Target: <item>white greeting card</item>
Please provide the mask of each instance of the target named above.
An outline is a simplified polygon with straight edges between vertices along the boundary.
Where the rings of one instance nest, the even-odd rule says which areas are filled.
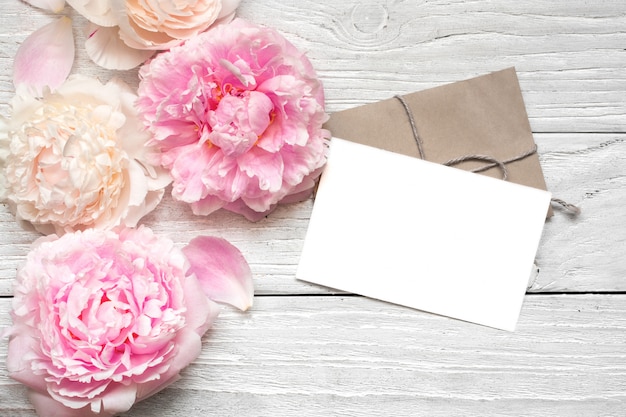
[[[456,169],[340,139],[332,138],[327,165],[320,181],[296,277],[302,280],[438,314],[509,331],[514,330],[519,314],[550,201],[548,192]]]

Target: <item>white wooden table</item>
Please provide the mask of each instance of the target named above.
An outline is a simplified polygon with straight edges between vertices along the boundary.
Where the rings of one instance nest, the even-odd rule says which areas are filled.
[[[168,198],[143,222],[181,245],[200,233],[226,237],[243,251],[252,266],[257,294],[253,310],[243,315],[227,308],[206,336],[201,356],[184,372],[182,380],[123,415],[128,416],[414,416],[626,416],[626,3],[622,0],[587,1],[483,0],[243,1],[238,16],[276,28],[309,56],[326,86],[328,112],[483,74],[515,65],[548,184],[555,195],[581,207],[582,215],[575,219],[558,213],[547,223],[537,256],[538,276],[526,295],[517,331],[508,333],[297,282],[294,275],[312,206],[312,201],[280,208],[267,219],[253,224],[227,212],[205,218],[193,216],[187,207]],[[0,113],[6,116],[13,89],[11,81],[12,59],[18,46],[31,31],[54,18],[15,0],[0,0]],[[37,234],[20,229],[5,206],[0,206],[0,327],[10,325],[11,281]],[[22,386],[9,379],[4,365],[0,366],[0,416],[35,416]],[[113,73],[97,69],[85,56],[82,32],[76,28],[77,58],[73,71],[108,79]],[[137,86],[136,71],[117,74]],[[0,363],[6,360],[7,340],[0,341]],[[75,28],[82,26],[82,19],[66,8],[65,12],[74,18]]]

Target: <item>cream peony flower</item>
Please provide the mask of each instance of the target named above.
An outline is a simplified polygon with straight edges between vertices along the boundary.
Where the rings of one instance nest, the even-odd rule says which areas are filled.
[[[103,86],[98,80],[74,75],[53,93],[46,92],[42,100],[20,91],[13,101],[12,119],[0,122],[0,141],[8,143],[9,153],[1,154],[5,176],[0,180],[0,197],[8,202],[18,219],[30,222],[42,233],[62,233],[89,228],[108,229],[118,225],[135,226],[140,218],[155,208],[160,201],[170,178],[162,169],[151,165],[148,160],[152,151],[144,145],[150,136],[142,129],[134,107],[136,95],[121,81],[112,81]]]
[[[135,0],[66,0],[72,7],[91,22],[87,29],[87,37],[86,48],[89,55],[97,64],[110,69],[130,69],[142,63],[156,50],[168,49],[206,30],[214,24],[231,20],[241,0],[166,0],[155,2],[150,2]]]

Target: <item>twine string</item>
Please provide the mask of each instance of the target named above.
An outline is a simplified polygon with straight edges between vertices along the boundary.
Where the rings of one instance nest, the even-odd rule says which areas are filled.
[[[488,162],[488,164],[471,170],[471,172],[476,173],[482,172],[497,166],[502,173],[502,180],[508,180],[508,170],[506,165],[513,162],[521,160],[536,153],[538,148],[535,144],[531,149],[517,156],[501,161],[489,156],[477,154],[473,155],[468,155],[452,159],[443,164],[447,166],[454,166],[466,161],[475,160],[484,162]]]
[[[581,213],[581,209],[578,207],[561,199],[552,197],[551,200],[552,202],[557,204],[565,210],[575,216],[579,215]]]
[[[404,108],[409,120],[413,135],[415,141],[417,145],[420,157],[420,159],[425,160],[425,154],[423,149],[423,145],[417,129],[416,123],[412,112],[408,104],[404,98],[398,95],[393,96],[400,101]]]
[[[468,155],[453,159],[452,159],[444,163],[444,165],[449,166],[454,166],[467,161],[476,161],[489,162],[489,164],[479,168],[474,169],[470,172],[480,172],[489,168],[496,166],[499,168],[502,174],[502,179],[506,181],[508,178],[508,171],[504,162],[499,161],[496,159],[486,155]]]
[[[510,163],[522,160],[537,153],[537,145],[534,143],[532,148],[514,157],[501,161],[491,156],[479,154],[473,154],[462,156],[448,160],[442,165],[450,166],[454,166],[467,161],[479,161],[488,163],[480,167],[472,169],[471,172],[477,173],[485,171],[497,166],[502,174],[502,179],[506,181],[509,175],[506,165]],[[402,105],[407,115],[418,150],[420,159],[425,160],[425,154],[422,141],[418,131],[413,113],[405,99],[399,95],[394,96]],[[557,204],[562,208],[571,214],[576,215],[580,214],[580,209],[576,206],[558,198],[552,198],[551,201]]]

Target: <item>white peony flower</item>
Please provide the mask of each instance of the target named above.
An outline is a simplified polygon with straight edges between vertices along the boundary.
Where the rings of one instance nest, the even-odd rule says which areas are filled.
[[[9,151],[0,154],[4,164],[4,177],[0,182],[0,196],[7,201],[19,220],[30,222],[42,233],[63,233],[87,228],[108,229],[120,225],[133,226],[159,203],[170,180],[164,170],[149,163],[153,150],[144,146],[150,135],[144,131],[134,108],[136,97],[129,87],[120,81],[111,81],[104,85],[95,79],[75,75],[54,91],[45,93],[42,100],[20,90],[13,101],[13,113],[11,119],[0,122],[0,141],[9,144]]]

